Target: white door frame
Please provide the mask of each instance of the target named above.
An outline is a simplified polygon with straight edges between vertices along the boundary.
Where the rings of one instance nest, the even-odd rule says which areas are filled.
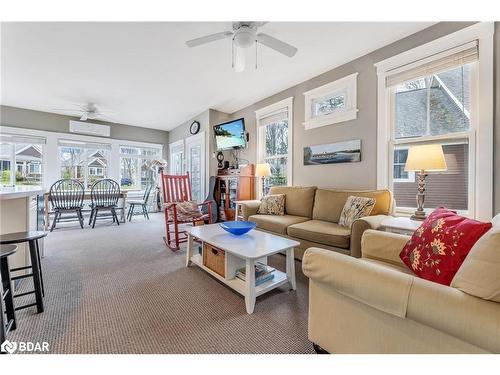
[[[201,200],[205,200],[206,190],[206,177],[207,173],[206,160],[207,159],[206,152],[206,143],[205,132],[202,131],[195,135],[189,137],[185,139],[185,146],[184,151],[185,161],[185,171],[191,171],[190,165],[191,166],[190,154],[189,150],[191,146],[197,145],[201,145],[200,155],[201,189]],[[190,175],[190,180],[192,177]]]

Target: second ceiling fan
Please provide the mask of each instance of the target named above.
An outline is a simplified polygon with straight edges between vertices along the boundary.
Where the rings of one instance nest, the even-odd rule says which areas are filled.
[[[233,22],[232,31],[221,32],[186,41],[187,47],[193,47],[219,40],[228,38],[232,38],[232,66],[237,71],[243,71],[245,67],[245,58],[243,50],[251,47],[255,45],[257,53],[257,44],[260,43],[272,49],[289,57],[293,57],[297,53],[297,48],[289,44],[264,33],[258,33],[258,28],[268,22],[246,22]],[[257,56],[256,58],[256,68],[257,66]]]

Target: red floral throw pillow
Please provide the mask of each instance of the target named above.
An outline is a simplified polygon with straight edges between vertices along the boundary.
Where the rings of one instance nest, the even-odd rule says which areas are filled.
[[[400,259],[419,277],[448,286],[474,244],[478,239],[492,227],[492,223],[484,223],[457,215],[456,212],[440,207],[431,213],[418,229],[414,233],[401,252]]]

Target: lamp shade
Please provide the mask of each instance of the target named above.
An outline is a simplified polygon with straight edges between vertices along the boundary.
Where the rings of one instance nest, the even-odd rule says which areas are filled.
[[[261,164],[257,164],[256,167],[255,175],[259,177],[267,177],[271,176],[271,173],[270,166],[268,163],[265,163]]]
[[[428,145],[424,145],[412,146],[409,148],[407,160],[405,166],[405,171],[420,171],[422,170],[430,172],[445,171],[447,167],[441,144],[430,144]]]

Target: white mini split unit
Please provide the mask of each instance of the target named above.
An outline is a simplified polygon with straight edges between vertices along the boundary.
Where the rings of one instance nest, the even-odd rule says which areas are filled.
[[[108,137],[110,136],[110,126],[85,122],[70,120],[69,123],[69,130],[71,133],[75,133],[95,136]]]

